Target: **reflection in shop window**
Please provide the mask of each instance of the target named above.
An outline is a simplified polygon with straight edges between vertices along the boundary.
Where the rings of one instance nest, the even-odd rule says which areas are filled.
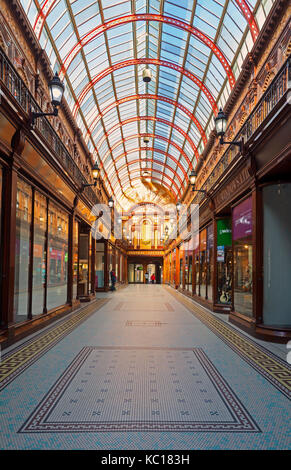
[[[76,299],[77,295],[77,291],[78,273],[78,259],[79,255],[78,252],[79,240],[78,242],[79,236],[79,223],[78,221],[74,219],[73,230],[73,299]]]
[[[250,317],[253,315],[252,308],[253,279],[252,250],[252,198],[248,198],[233,209],[233,217],[232,215],[233,225],[234,255],[234,310]]]
[[[48,238],[48,263],[47,296],[47,310],[60,306],[66,303],[67,299],[67,275],[68,253],[68,215],[57,206],[51,202],[49,202],[49,215]]]
[[[15,270],[14,293],[14,322],[19,322],[27,320],[28,310],[29,291],[28,289],[29,267],[30,254],[29,251],[31,227],[32,203],[32,189],[27,183],[18,178],[17,185],[16,221],[16,235],[15,258]]]
[[[2,245],[2,169],[0,165],[0,248]],[[2,256],[0,256],[0,294],[1,296],[2,288],[1,282],[2,278]],[[0,312],[0,321],[2,317],[2,312]],[[1,302],[1,297],[0,300]]]
[[[232,300],[232,242],[231,221],[231,217],[217,220],[217,250],[216,254],[217,258],[217,302],[223,304],[230,305]]]
[[[33,258],[33,268],[32,291],[32,315],[37,315],[43,313],[44,304],[46,269],[46,236],[47,214],[47,201],[46,197],[35,191],[34,208],[34,235]]]
[[[95,267],[95,289],[104,288],[104,243],[96,243]]]

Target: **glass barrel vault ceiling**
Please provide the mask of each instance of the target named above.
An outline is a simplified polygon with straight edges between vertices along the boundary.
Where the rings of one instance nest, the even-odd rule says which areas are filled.
[[[95,0],[20,0],[41,45],[48,54],[53,70],[59,72],[66,85],[65,97],[75,117],[90,150],[99,164],[107,190],[125,210],[135,201],[149,201],[161,203],[167,192],[172,201],[180,199],[186,187],[190,170],[195,166],[214,126],[213,120],[218,108],[223,107],[239,74],[244,59],[251,50],[258,34],[275,0]],[[153,79],[148,83],[143,82],[142,73],[145,67],[150,67]],[[145,134],[151,138],[147,146],[143,140]],[[145,167],[150,177],[145,179],[143,175]]]

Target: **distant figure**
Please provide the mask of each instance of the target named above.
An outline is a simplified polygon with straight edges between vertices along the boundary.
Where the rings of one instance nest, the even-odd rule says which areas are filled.
[[[156,277],[155,279],[155,275],[154,272],[151,276],[151,280],[152,284],[154,284]]]
[[[149,274],[147,271],[145,274],[145,282],[148,283],[149,278]]]
[[[115,285],[116,281],[116,277],[114,272],[113,269],[110,273],[111,279],[111,291],[115,291],[116,290]]]

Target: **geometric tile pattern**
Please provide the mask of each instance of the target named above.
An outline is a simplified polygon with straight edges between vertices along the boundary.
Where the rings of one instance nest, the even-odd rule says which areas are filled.
[[[4,356],[0,364],[0,391],[2,390],[21,373],[50,349],[57,343],[75,329],[79,325],[99,309],[106,303],[108,302],[108,299],[99,299],[74,314],[68,319],[61,322],[56,326],[53,326],[30,340],[22,344]]]
[[[275,387],[288,398],[291,399],[291,366],[262,346],[248,338],[230,325],[223,322],[201,308],[196,303],[195,305],[184,296],[178,294],[172,289],[167,286],[167,291],[190,310],[192,314],[209,328],[244,360],[263,376]]]
[[[219,373],[201,348],[186,349],[111,347],[84,347],[62,374],[20,429],[18,433],[81,432],[115,432],[126,431],[149,432],[224,432],[257,433],[261,431],[223,377]]]
[[[163,323],[160,321],[150,321],[132,320],[127,320],[125,326],[132,326],[151,327],[158,327],[163,325],[167,323]]]

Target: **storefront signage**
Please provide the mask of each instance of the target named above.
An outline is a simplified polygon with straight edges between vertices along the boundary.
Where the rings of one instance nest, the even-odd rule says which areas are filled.
[[[235,240],[243,238],[248,237],[252,234],[252,198],[250,197],[245,200],[240,204],[233,208],[233,239]]]
[[[231,246],[232,242],[231,218],[224,218],[226,219],[221,219],[217,220],[217,246]]]
[[[217,261],[220,262],[224,262],[225,260],[225,255],[224,246],[217,246]]]
[[[149,250],[145,251],[141,251],[135,250],[137,251],[128,251],[127,253],[128,257],[130,255],[134,255],[157,256],[164,256],[164,251],[151,251]]]
[[[222,204],[227,202],[229,199],[231,200],[236,192],[243,187],[244,183],[248,180],[249,180],[250,176],[247,169],[243,169],[241,173],[234,177],[231,182],[222,189],[215,198],[215,206],[217,207]]]

